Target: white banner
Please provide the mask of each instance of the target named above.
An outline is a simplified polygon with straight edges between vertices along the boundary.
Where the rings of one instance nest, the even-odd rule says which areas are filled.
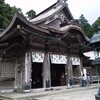
[[[78,57],[72,57],[72,65],[80,65],[80,58]]]
[[[44,58],[44,53],[40,52],[32,52],[32,61],[35,62],[43,62]]]
[[[62,55],[50,54],[51,62],[51,63],[58,64],[67,64],[67,60],[66,56]],[[42,62],[43,64],[44,57],[44,53],[40,52],[32,52],[32,61],[35,62]]]
[[[50,56],[51,58],[51,63],[58,64],[67,64],[67,61],[66,56],[62,55],[51,54]]]

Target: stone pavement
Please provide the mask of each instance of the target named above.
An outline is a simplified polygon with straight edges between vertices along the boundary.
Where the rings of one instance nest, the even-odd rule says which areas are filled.
[[[99,86],[100,88],[100,84],[95,84],[89,87],[75,87],[71,88],[70,86],[70,88],[62,87],[53,88],[50,90],[46,91],[43,89],[33,90],[29,93],[15,93],[17,92],[9,93],[1,93],[0,96],[0,100],[95,100],[95,95],[97,92]]]
[[[35,98],[38,100],[95,100],[95,94],[97,93],[97,89],[92,89],[86,90],[84,89],[79,91],[75,91],[73,92],[74,91],[70,92],[65,93],[67,92],[63,93],[54,95],[52,95],[41,97]]]

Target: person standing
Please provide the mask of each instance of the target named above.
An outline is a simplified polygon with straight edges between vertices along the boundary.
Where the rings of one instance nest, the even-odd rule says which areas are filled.
[[[87,83],[87,78],[83,73],[82,82],[82,87],[86,87]]]

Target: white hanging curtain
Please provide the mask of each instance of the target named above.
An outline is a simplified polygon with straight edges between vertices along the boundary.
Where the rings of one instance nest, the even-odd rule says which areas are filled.
[[[32,52],[32,61],[35,62],[41,62],[39,63],[43,62],[44,58],[44,53],[40,52]]]
[[[72,57],[72,65],[80,65],[80,58],[78,57]]]
[[[62,55],[50,54],[51,62],[51,63],[58,64],[67,64],[67,60],[66,56]]]
[[[51,63],[58,64],[67,64],[67,57],[63,55],[50,54]],[[44,57],[44,53],[40,52],[32,52],[32,61],[34,62],[43,63]]]

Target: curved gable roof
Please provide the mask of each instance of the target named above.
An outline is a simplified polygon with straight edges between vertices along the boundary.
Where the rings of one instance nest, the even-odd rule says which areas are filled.
[[[72,30],[77,31],[81,34],[80,35],[83,39],[85,41],[88,43],[90,43],[90,39],[86,36],[83,30],[79,27],[75,25],[67,25],[65,26],[60,28],[59,30],[55,29],[49,29],[53,32],[62,34],[61,38],[63,38],[67,36],[69,34],[68,31]],[[77,35],[77,34],[76,33],[76,35]]]
[[[6,39],[7,37],[10,37],[12,34],[15,34],[15,32],[17,30],[19,29],[19,25],[20,27],[24,27],[28,29],[31,29],[31,31],[38,32],[39,33],[40,32],[40,33],[47,33],[48,35],[49,31],[43,28],[39,27],[38,26],[34,25],[26,19],[21,14],[17,12],[15,14],[10,24],[9,25],[2,33],[0,33],[0,42],[1,42]],[[15,30],[15,31],[14,30]]]
[[[45,33],[49,33],[49,31],[40,27],[39,27],[35,25],[34,25],[22,16],[20,13],[16,12],[11,22],[8,26],[0,35],[0,39],[4,36],[8,34],[6,33],[10,33],[9,32],[13,30],[11,29],[17,28],[17,25],[24,26],[26,26],[30,28],[35,31],[36,31],[40,32],[38,31]]]
[[[83,30],[79,27],[75,25],[66,25],[66,26],[61,28],[57,30],[58,29],[50,29],[52,28],[45,29],[32,24],[31,22],[30,22],[17,12],[16,13],[13,18],[10,24],[0,35],[0,41],[4,40],[2,39],[6,37],[4,36],[8,37],[6,36],[10,34],[10,30],[11,31],[15,28],[17,28],[17,24],[18,25],[22,26],[20,25],[27,27],[29,29],[30,29],[35,32],[45,33],[49,34],[48,33],[52,35],[52,33],[56,32],[54,33],[59,34],[60,34],[60,37],[58,38],[62,38],[66,36],[67,36],[68,32],[67,34],[68,31],[73,29],[80,32],[80,33],[82,37],[85,41],[90,42],[90,41],[84,34]],[[55,35],[54,37],[56,38]]]
[[[58,1],[57,3],[54,4],[39,14],[34,18],[32,20],[29,21],[32,22],[33,24],[37,24],[48,19],[49,18],[53,16],[59,12],[64,9],[65,12],[67,12],[68,16],[70,17],[70,19],[73,19],[73,17],[68,7],[68,4],[65,3],[59,3]],[[64,8],[65,8],[65,9]]]
[[[90,42],[90,40],[85,34],[83,30],[79,27],[75,25],[69,25],[65,26],[66,28],[63,27],[59,29],[62,30],[63,30],[67,32],[68,31],[73,29],[80,32],[80,34],[86,41]],[[64,34],[67,35],[67,34],[68,33]]]

